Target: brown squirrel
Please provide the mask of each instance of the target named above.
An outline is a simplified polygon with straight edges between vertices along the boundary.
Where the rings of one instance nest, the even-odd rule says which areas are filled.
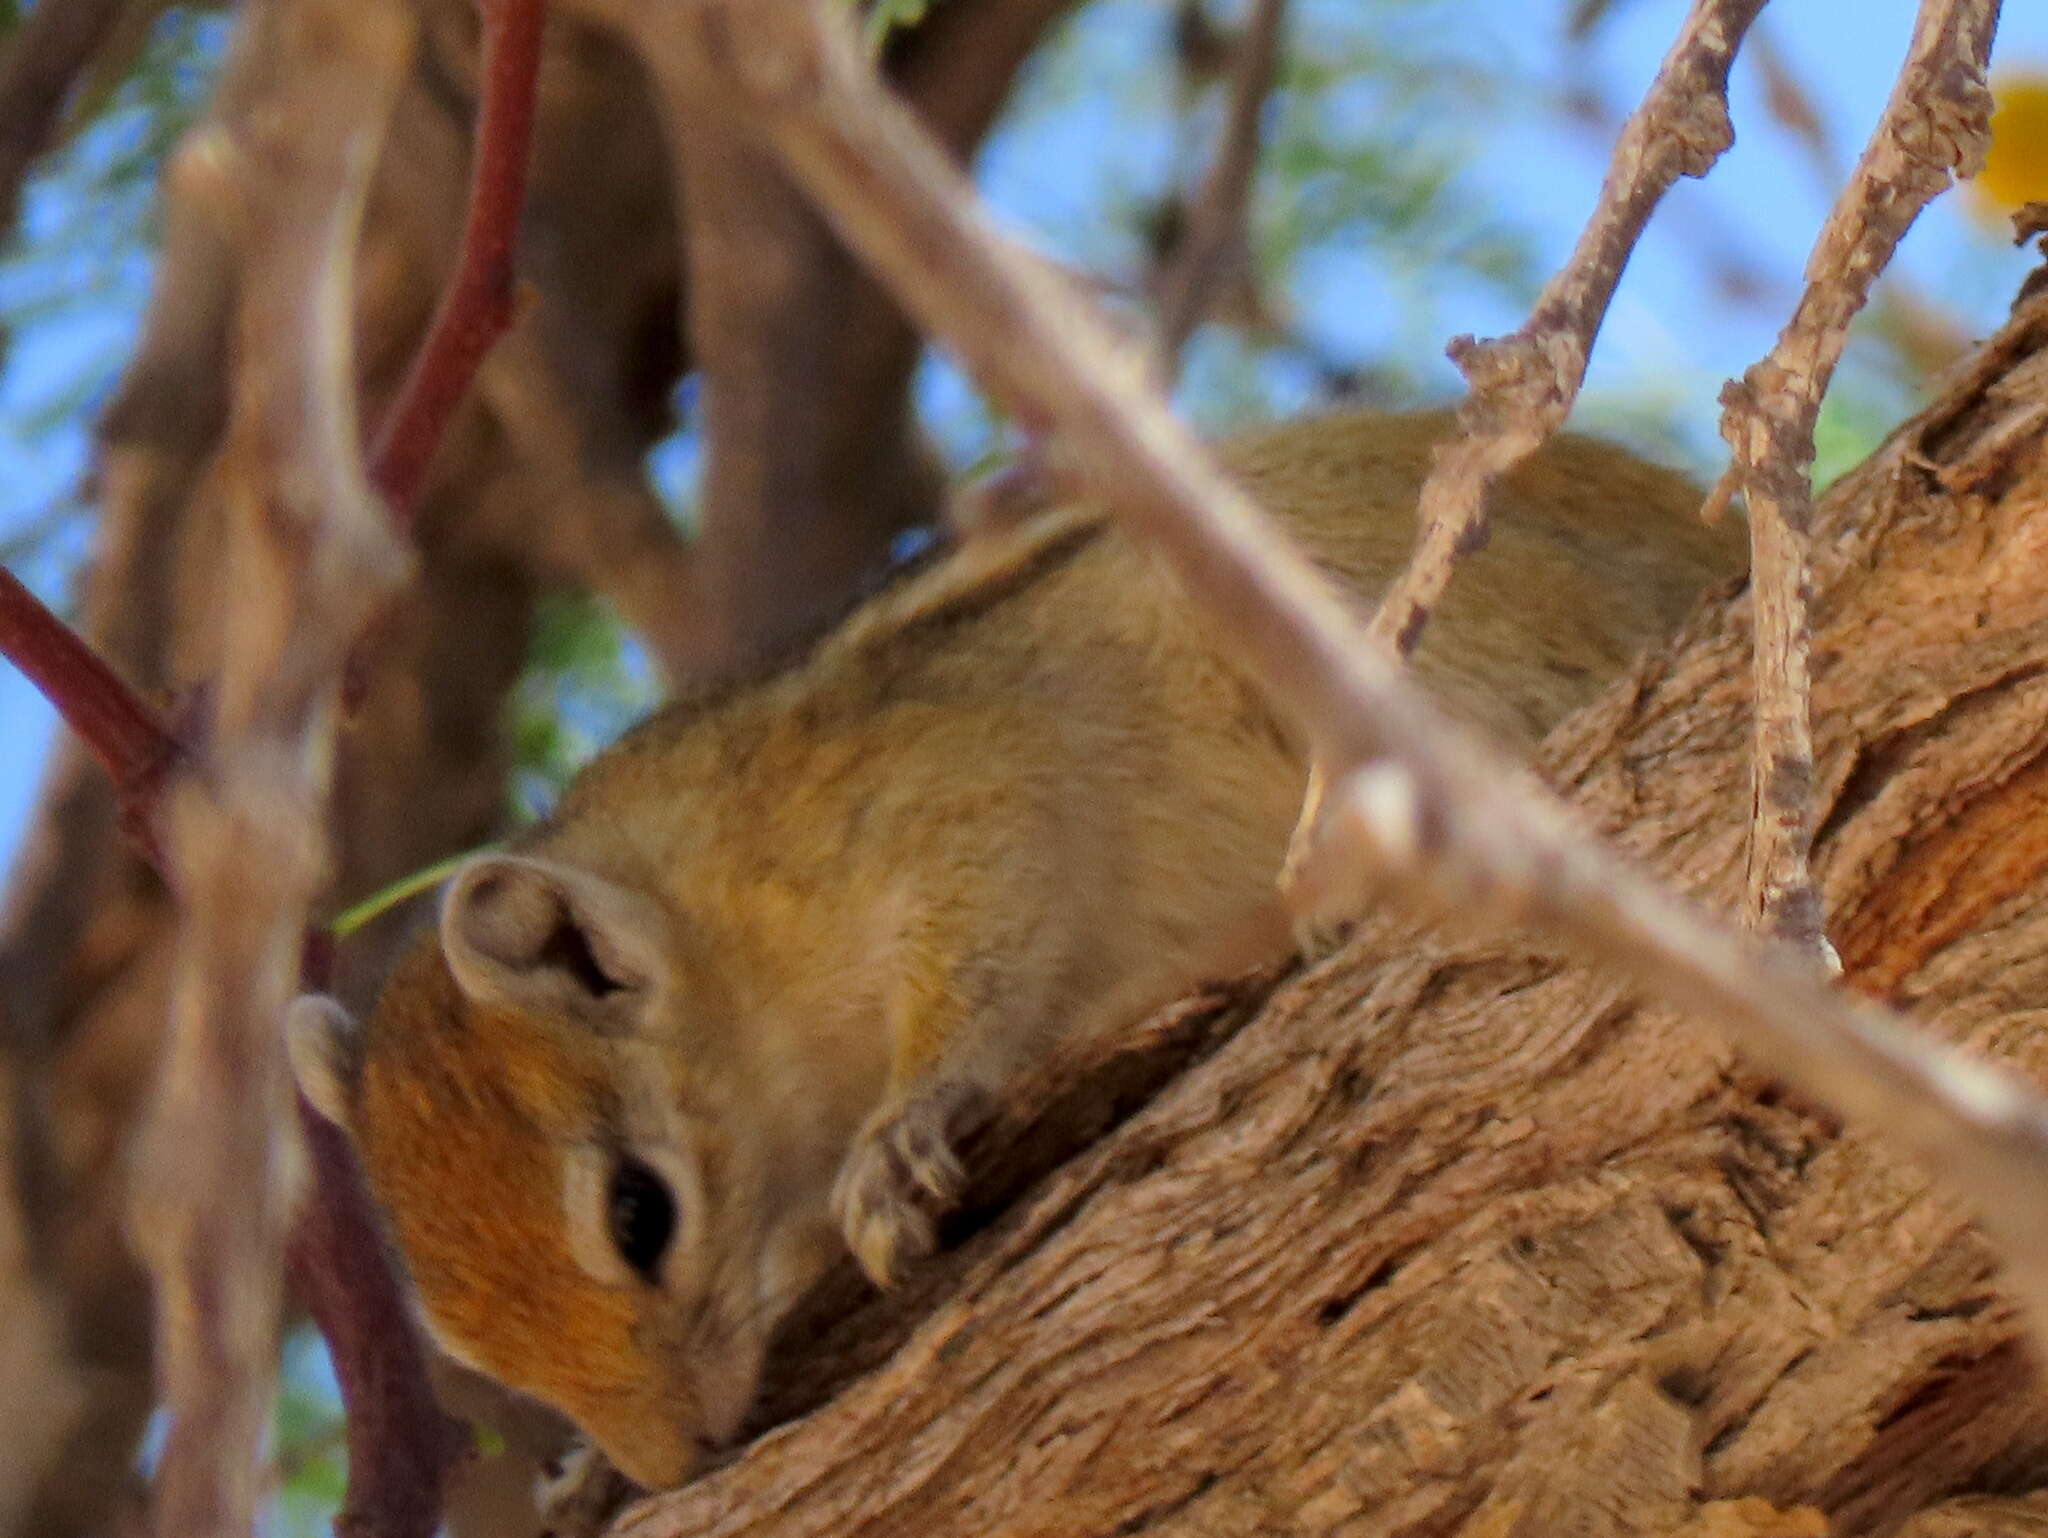
[[[675,701],[587,766],[546,821],[453,877],[432,933],[403,960],[361,1029],[330,1000],[302,999],[290,1025],[292,1058],[307,1097],[351,1134],[432,1331],[452,1355],[568,1413],[627,1476],[650,1488],[675,1484],[740,1428],[776,1321],[845,1246],[882,1283],[932,1243],[932,1213],[957,1195],[963,1176],[947,1136],[960,1111],[1063,1039],[1105,1029],[1287,933],[1273,886],[1306,781],[1304,749],[1162,571],[1096,511],[1067,509],[1015,535],[976,542],[884,592],[791,666]],[[1702,525],[1693,486],[1614,447],[1566,435],[1508,476],[1495,495],[1492,542],[1462,566],[1414,661],[1440,700],[1523,751],[1669,630],[1707,584],[1742,569],[1741,531]],[[1416,495],[1448,413],[1342,415],[1250,433],[1222,450],[1232,472],[1341,585],[1364,601],[1410,553]]]

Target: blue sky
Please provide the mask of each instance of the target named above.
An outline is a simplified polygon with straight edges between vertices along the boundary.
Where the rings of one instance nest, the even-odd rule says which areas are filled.
[[[1594,358],[1586,399],[1589,416],[1654,400],[1678,418],[1698,457],[1710,455],[1717,388],[1767,349],[1783,312],[1729,306],[1701,293],[1700,241],[1724,240],[1782,279],[1794,277],[1833,192],[1765,114],[1755,70],[1739,66],[1732,95],[1739,142],[1706,184],[1681,184],[1637,255]],[[147,286],[146,208],[99,202],[93,175],[138,152],[139,114],[129,113],[74,148],[63,179],[34,188],[26,212],[31,234],[90,223],[106,233],[59,264],[18,260],[0,266],[0,304],[17,318],[0,384],[0,541],[63,506],[85,464],[82,427],[22,429],[24,419],[80,417],[78,403],[98,398],[132,338]],[[1465,97],[1416,89],[1431,130],[1462,135],[1473,148],[1469,189],[1507,225],[1527,227],[1547,268],[1564,255],[1596,193],[1605,153],[1547,108],[1570,77],[1552,6],[1517,0],[1399,0],[1369,8],[1377,25],[1405,29],[1416,54],[1526,83],[1511,93]],[[1157,71],[1148,45],[1167,15],[1161,0],[1106,0],[1084,20],[1091,42],[1086,69],[1040,88],[1048,103],[985,156],[984,181],[998,205],[1046,242],[1076,260],[1115,265],[1118,247],[1087,223],[1106,191],[1152,185],[1173,160],[1172,137],[1091,104],[1091,98],[1131,100]],[[1521,317],[1494,289],[1461,281],[1434,284],[1339,242],[1305,270],[1285,298],[1333,352],[1405,357],[1426,392],[1456,387],[1440,343],[1454,332],[1497,333]],[[1808,0],[1765,12],[1772,36],[1851,158],[1879,112],[1909,38],[1914,7],[1908,0]],[[1995,325],[2028,264],[1949,196],[1910,235],[1898,266],[1919,293],[1980,334]],[[1609,101],[1625,110],[1647,84],[1684,8],[1678,0],[1623,2],[1578,66]],[[0,668],[0,857],[14,850],[53,728],[49,712],[12,671]],[[2048,64],[2048,7],[2011,6],[2001,35],[1999,65]],[[26,567],[23,576],[60,602],[88,530],[74,519]],[[1302,37],[1334,36],[1363,10],[1355,0],[1296,0]],[[166,24],[203,55],[224,24],[176,17]],[[931,386],[935,403],[958,405],[941,370]]]

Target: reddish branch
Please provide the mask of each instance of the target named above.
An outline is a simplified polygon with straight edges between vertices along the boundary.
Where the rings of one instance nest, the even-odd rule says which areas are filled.
[[[348,1483],[343,1506],[335,1521],[337,1538],[431,1538],[439,1526],[447,1481],[466,1450],[459,1426],[444,1413],[430,1388],[425,1348],[384,1250],[371,1200],[360,1178],[346,1137],[297,1096],[296,1115],[316,1188],[303,1208],[287,1245],[287,1272],[294,1296],[313,1318],[328,1348],[346,1414]],[[309,932],[302,957],[302,979],[309,989],[331,987],[333,944],[326,931]]]
[[[0,567],[0,651],[36,686],[107,772],[120,806],[124,829],[145,859],[161,871],[162,861],[154,823],[156,805],[182,748],[156,712],[81,638],[29,591],[13,574]]]
[[[360,1181],[345,1136],[300,1100],[296,1114],[317,1187],[305,1204],[287,1246],[287,1273],[295,1299],[308,1311],[326,1342],[346,1413],[347,1491],[334,1530],[342,1538],[430,1538],[439,1528],[444,1492],[465,1447],[457,1425],[441,1409],[428,1381],[425,1350],[395,1276],[385,1261],[373,1207]]]
[[[525,198],[546,0],[479,0],[483,15],[483,76],[468,208],[456,270],[441,299],[428,332],[380,428],[370,459],[370,480],[407,528],[422,493],[431,458],[486,353],[513,320],[515,292],[513,253]]]

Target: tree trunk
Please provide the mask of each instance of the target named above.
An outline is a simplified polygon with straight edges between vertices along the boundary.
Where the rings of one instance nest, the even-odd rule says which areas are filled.
[[[1449,937],[1380,912],[1328,961],[1284,982],[1254,1016],[1181,1011],[1069,1093],[1107,1108],[1152,1058],[1201,1060],[934,1265],[904,1296],[856,1303],[845,1279],[786,1334],[778,1370],[780,1426],[722,1471],[633,1509],[615,1530],[642,1538],[792,1535],[1402,1534],[1536,1535],[1818,1533],[2011,1534],[2047,1532],[2048,1412],[1990,1250],[1959,1206],[1864,1127],[1842,1129],[1682,1016],[1641,1003],[1612,979],[1515,936]],[[2034,303],[1826,503],[1819,521],[1814,700],[1822,820],[1816,869],[1851,984],[1911,1009],[1929,1031],[2048,1081],[2048,1038],[2037,1039],[2048,959],[2048,445],[2036,403],[2048,387],[2048,304]],[[1550,739],[1542,766],[1588,819],[1702,902],[1732,914],[1740,893],[1748,803],[1748,598],[1737,592],[1710,603],[1670,648]]]

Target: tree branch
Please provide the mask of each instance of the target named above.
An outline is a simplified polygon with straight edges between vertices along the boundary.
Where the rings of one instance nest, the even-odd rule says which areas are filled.
[[[1594,341],[1626,264],[1662,197],[1681,176],[1704,176],[1732,140],[1726,97],[1729,66],[1764,0],[1696,0],[1643,100],[1624,126],[1593,213],[1566,264],[1546,285],[1527,321],[1515,334],[1483,342],[1457,337],[1448,350],[1471,386],[1459,413],[1459,434],[1438,449],[1420,500],[1418,547],[1409,565],[1383,596],[1371,627],[1373,636],[1405,656],[1412,652],[1461,552],[1485,542],[1487,487],[1562,425],[1577,397]]]
[[[1197,1061],[1137,1108],[1073,1130],[1067,1157],[1006,1206],[976,1197],[942,1253],[895,1295],[820,1299],[793,1319],[781,1352],[804,1366],[805,1393],[772,1393],[760,1434],[733,1464],[631,1511],[616,1531],[639,1538],[888,1538],[1250,1534],[1651,1532],[1688,1538],[1901,1531],[1954,1494],[2004,1488],[2038,1454],[2044,1399],[1991,1249],[1938,1181],[1744,1067],[1710,1031],[1528,935],[1422,927],[1382,904],[1336,955],[1280,987],[1246,1024],[1169,1017],[1198,1031]],[[1858,985],[1913,999],[1932,1031],[2039,1080],[2048,1070],[2036,1003],[2047,987],[2048,587],[2036,554],[2048,532],[2048,439],[2024,429],[2048,340],[2048,306],[2037,306],[1931,409],[1828,497],[1815,719],[1829,803],[1819,865]],[[1747,595],[1725,594],[1544,746],[1539,765],[1584,825],[1609,829],[1674,887],[1728,910],[1740,899],[1748,692]],[[1996,464],[1978,497],[1945,493],[1945,471]],[[1094,1047],[1152,1058],[1162,1021]],[[1801,1522],[1738,1522],[1738,1503],[1804,1511]]]
[[[303,130],[306,141],[334,155],[323,174],[285,156],[291,171],[269,164],[273,245],[240,321],[248,357],[304,357],[319,377],[300,389],[266,371],[239,383],[241,458],[228,460],[242,499],[264,504],[302,468],[300,450],[327,454],[315,495],[343,501],[354,495],[345,457],[308,441],[330,418],[352,436],[349,370],[338,361],[355,229],[352,210],[373,157],[347,116],[356,110],[349,79],[390,87],[402,25],[384,16],[384,47],[324,61],[327,72],[297,104],[334,119]],[[318,1126],[306,1135],[315,1185],[287,1246],[292,1283],[326,1334],[350,1417],[351,1475],[342,1531],[426,1537],[439,1526],[442,1490],[459,1450],[427,1380],[422,1348],[376,1239],[370,1210],[343,1145]],[[531,121],[538,6],[516,6],[530,13],[495,29],[463,263],[409,377],[410,390],[388,418],[385,488],[408,508],[450,412],[509,309],[509,261]],[[165,1332],[162,1349],[182,1353],[187,1408],[160,1498],[174,1523],[248,1499],[212,1443],[267,1402],[267,1374],[225,1339],[260,1302],[264,1261],[247,1255],[275,1241],[261,1217],[211,1237],[241,1240],[243,1266],[233,1247],[160,1257],[159,1297],[199,1311],[200,1339]],[[172,767],[186,758],[165,725],[94,652],[10,576],[0,572],[0,646],[50,697],[113,778],[132,833],[153,865],[166,867],[155,833]],[[213,1084],[186,1098],[186,1115],[208,1116],[207,1100],[247,1102],[246,1086]],[[277,146],[221,145],[208,158],[258,161]],[[233,1046],[186,1048],[185,1072],[206,1079],[207,1058]],[[274,395],[284,417],[263,419],[250,389]],[[237,1126],[240,1157],[271,1135]],[[243,765],[208,771],[212,785],[234,780]],[[293,285],[317,297],[303,314]],[[317,524],[322,509],[299,506],[300,517]],[[206,1201],[225,1186],[198,1186]],[[235,1221],[210,1215],[198,1226]],[[230,1006],[227,1019],[253,1019]],[[230,1475],[222,1486],[209,1462]]]
[[[1075,9],[1076,0],[980,0],[964,5],[947,2],[933,7],[917,25],[891,33],[885,63],[887,77],[930,132],[963,161],[983,140],[1009,95],[1018,73],[1054,25]]]
[[[155,821],[165,784],[183,751],[164,722],[84,640],[36,598],[12,573],[0,567],[0,652],[34,684],[103,767],[113,785],[127,835],[161,873],[163,865]]]
[[[250,232],[255,259],[237,322],[239,367],[215,490],[231,511],[223,653],[206,769],[174,781],[163,822],[184,916],[172,985],[170,1030],[131,1205],[136,1242],[154,1277],[159,1379],[171,1423],[154,1485],[153,1530],[164,1538],[247,1532],[254,1522],[274,1384],[285,1241],[297,1194],[289,1177],[288,1081],[278,1025],[299,973],[300,937],[326,865],[321,836],[341,664],[361,623],[398,583],[404,566],[387,519],[361,475],[352,365],[353,261],[363,200],[412,41],[409,16],[371,0],[304,0],[269,19],[289,31],[296,133],[262,124],[238,146],[261,213]]]
[[[1189,209],[1183,237],[1159,279],[1159,349],[1170,373],[1187,341],[1217,301],[1219,288],[1244,269],[1250,258],[1248,226],[1250,193],[1261,144],[1261,123],[1277,72],[1286,18],[1286,0],[1258,0],[1235,45],[1226,116],[1211,164]]]
[[[217,522],[219,484],[193,495],[190,477],[164,470],[165,460],[203,463],[218,435],[231,357],[239,358],[252,322],[247,304],[238,323],[230,314],[237,291],[249,299],[248,280],[230,269],[250,259],[239,243],[258,225],[307,215],[298,203],[279,209],[274,198],[292,189],[249,182],[245,152],[252,133],[269,149],[268,132],[314,139],[333,130],[333,120],[300,120],[297,68],[305,63],[304,39],[293,31],[305,10],[284,5],[264,8],[245,23],[247,55],[265,61],[260,104],[251,98],[249,79],[225,82],[211,123],[188,138],[173,163],[170,226],[193,237],[161,274],[143,359],[130,372],[121,403],[102,428],[104,438],[139,450],[109,472],[127,495],[138,485],[171,483],[173,499],[195,503],[157,520],[180,518],[197,545]],[[315,1188],[300,1207],[287,1254],[291,1284],[326,1334],[349,1417],[350,1477],[342,1531],[391,1535],[432,1533],[440,1523],[441,1493],[458,1452],[423,1368],[423,1345],[374,1234],[374,1220],[351,1163],[331,1137],[307,1139]],[[178,760],[179,748],[158,716],[54,616],[0,577],[0,650],[19,658],[122,787],[131,833],[154,833],[170,774],[148,766]],[[523,164],[526,113],[490,112],[489,146],[475,158],[501,166],[476,178],[497,212],[468,219],[469,273],[488,268],[491,249],[507,250],[519,220],[519,206],[506,189],[507,176]],[[155,618],[157,610],[131,602],[104,616],[132,651],[169,644],[161,634],[145,644],[135,641],[136,612]],[[443,349],[441,363],[425,371],[452,401],[466,382],[448,371],[475,365]],[[132,1452],[118,1425],[108,1425],[99,1460],[127,1464]],[[211,766],[211,746],[195,725],[186,764]],[[407,427],[401,433],[425,462],[434,453],[417,418]],[[105,1342],[95,1340],[86,1353],[95,1384],[118,1377],[97,1356]],[[485,96],[505,94],[504,72],[487,69]],[[386,839],[359,854],[371,865],[392,852]],[[162,872],[164,850],[151,846],[139,851]],[[161,512],[162,490],[143,490],[141,501]],[[245,515],[256,493],[224,499]],[[39,966],[57,971],[45,945],[36,955]],[[172,578],[157,564],[150,580],[162,585]],[[47,1190],[48,1201],[65,1200],[71,1193]],[[441,315],[463,312],[443,299]],[[334,147],[315,142],[316,157]],[[307,936],[311,949],[325,937]]]
[[[1811,519],[1812,431],[1851,322],[1921,208],[1948,185],[1952,171],[1970,175],[1988,146],[1990,95],[1983,79],[1999,9],[1997,0],[1923,0],[1911,49],[1873,136],[1831,211],[1808,260],[1806,291],[1770,353],[1722,392],[1722,432],[1736,455],[1714,496],[1717,502],[1739,485],[1749,508],[1756,604],[1755,658],[1756,706],[1747,908],[1750,923],[1803,949],[1825,948],[1824,918],[1808,864],[1813,828],[1813,761],[1808,699],[1810,635],[1806,541]]]
[[[456,271],[444,291],[428,331],[380,427],[371,456],[370,479],[404,526],[409,524],[423,489],[430,460],[485,355],[513,319],[515,291],[513,253],[524,205],[546,5],[545,0],[478,0],[483,16],[483,80],[466,217]]]
[[[2001,1235],[2042,1339],[2048,1332],[2048,1109],[2014,1081],[1921,1040],[1898,1016],[1845,1001],[1795,953],[1745,942],[1660,890],[1575,830],[1553,801],[1511,783],[1465,733],[1452,729],[1302,556],[1272,533],[1259,511],[1120,359],[1106,326],[994,234],[970,187],[878,86],[843,21],[826,8],[794,0],[742,8],[733,0],[700,0],[643,32],[643,46],[665,90],[711,91],[770,140],[848,240],[1001,401],[1063,435],[1090,489],[1171,566],[1192,600],[1232,636],[1238,653],[1340,772],[1337,826],[1347,854],[1381,875],[1401,874],[1400,894],[1528,923],[1625,965],[1641,984],[1726,1028],[1773,1069],[1888,1134],[1966,1190]],[[1724,62],[1734,40],[1725,33],[1710,55]]]
[[[51,147],[66,106],[78,82],[114,30],[125,0],[69,0],[65,3],[38,4],[20,19],[0,65],[0,233],[13,231],[22,188],[36,161]]]

